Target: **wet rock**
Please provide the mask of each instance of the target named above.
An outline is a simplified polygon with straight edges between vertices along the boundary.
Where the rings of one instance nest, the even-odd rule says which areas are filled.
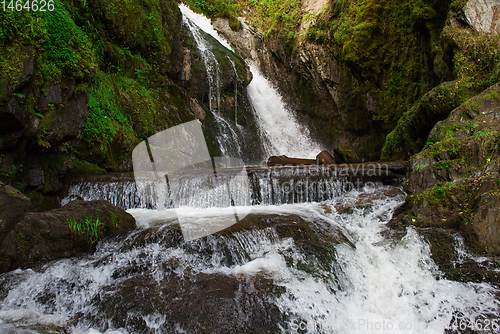
[[[335,164],[335,159],[332,155],[331,153],[326,150],[322,150],[316,157],[316,164],[319,165],[326,165]]]
[[[60,258],[73,256],[95,250],[98,240],[127,232],[136,227],[135,220],[131,215],[103,200],[86,202],[81,200],[76,200],[61,208],[43,212],[27,213],[23,220],[19,221],[6,237],[2,245],[1,250],[6,257],[1,265],[3,271],[12,269],[37,262]],[[82,232],[70,229],[69,220],[73,220],[81,224],[86,221],[94,225],[97,220],[102,224],[96,225],[96,234],[86,231],[84,227]],[[7,258],[9,263],[4,263]]]
[[[419,233],[424,236],[429,244],[431,253],[431,258],[439,268],[445,278],[448,279],[466,283],[470,282],[479,283],[490,282],[494,285],[498,285],[500,274],[496,269],[499,266],[489,259],[485,259],[480,262],[475,260],[466,254],[472,254],[470,249],[459,240],[461,240],[456,230],[431,227],[419,229]]]
[[[25,55],[23,62],[21,74],[14,80],[9,81],[8,78],[4,80],[0,79],[0,139],[2,139],[2,150],[13,148],[21,137],[26,126],[23,110],[23,106],[26,99],[26,96],[29,91],[29,84],[34,72],[35,58],[32,46],[27,46],[23,52]]]
[[[173,273],[158,281],[148,274],[140,274],[134,277],[125,279],[100,294],[93,303],[99,305],[97,311],[99,315],[89,313],[82,316],[83,320],[90,320],[103,330],[111,323],[116,328],[127,328],[129,332],[142,333],[149,332],[153,327],[165,332],[174,332],[180,328],[190,333],[269,333],[278,332],[278,324],[284,323],[283,316],[273,301],[273,296],[279,288],[273,286],[272,280],[261,277],[253,278],[251,283],[246,278],[230,276],[219,273],[187,273],[181,277]]]
[[[430,147],[411,157],[407,183],[406,183],[408,194],[405,209],[398,219],[417,226],[453,228],[460,231],[471,248],[478,253],[486,252],[493,255],[500,254],[499,198],[500,184],[498,180],[499,167],[498,158],[498,135],[500,131],[500,118],[498,112],[500,105],[500,84],[495,84],[478,95],[468,100],[452,111],[448,118],[436,124],[429,135]]]
[[[473,211],[475,214],[472,223],[473,228],[478,237],[480,244],[489,254],[497,256],[500,255],[500,196],[491,192],[485,192],[480,196],[478,197],[473,207]]]
[[[47,106],[50,104],[59,104],[62,102],[60,88],[60,84],[52,83],[46,95],[43,94],[41,95],[39,105],[42,105]]]
[[[399,188],[390,186],[382,189],[379,189],[375,192],[372,193],[368,192],[364,192],[359,195],[352,200],[346,199],[340,204],[335,206],[336,211],[339,213],[351,213],[354,208],[364,208],[373,206],[377,200],[381,200],[388,197],[403,196],[404,192]]]
[[[346,65],[335,56],[334,50],[318,43],[307,41],[302,42],[290,52],[292,48],[287,48],[283,40],[272,36],[263,39],[261,35],[242,19],[242,29],[235,31],[231,30],[227,20],[219,18],[213,21],[216,28],[233,44],[240,55],[248,60],[252,61],[282,92],[289,92],[283,95],[284,102],[292,109],[299,111],[299,121],[310,126],[312,137],[320,142],[326,143],[329,147],[347,144],[354,150],[370,160],[378,160],[379,155],[377,147],[381,147],[383,143],[383,137],[375,133],[372,128],[372,116],[368,108],[372,111],[380,104],[375,95],[371,96],[368,104],[365,94],[354,89],[356,79]],[[331,130],[333,124],[335,129],[334,135]]]
[[[26,211],[30,205],[30,199],[25,196],[18,190],[8,185],[6,185],[0,182],[0,244],[2,243],[6,236],[14,227],[16,223],[23,219]]]
[[[496,0],[469,0],[464,8],[464,12],[468,21],[475,30],[479,31],[484,32],[492,34],[500,34],[500,3]]]

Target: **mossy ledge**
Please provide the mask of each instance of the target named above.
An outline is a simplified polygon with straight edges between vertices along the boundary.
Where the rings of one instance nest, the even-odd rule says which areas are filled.
[[[498,210],[500,202],[500,124],[497,120],[500,116],[500,84],[497,83],[454,109],[448,118],[436,124],[429,135],[429,140],[421,152],[411,157],[406,188],[408,194],[405,204],[394,220],[402,223],[425,227],[453,228],[460,231],[471,248],[477,253],[495,256],[500,255],[500,234]]]

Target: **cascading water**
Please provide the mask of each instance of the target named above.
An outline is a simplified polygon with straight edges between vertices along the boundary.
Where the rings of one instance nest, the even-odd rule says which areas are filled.
[[[280,95],[273,85],[260,72],[254,64],[249,64],[253,79],[247,87],[248,96],[253,107],[261,134],[261,139],[264,145],[266,157],[274,155],[288,155],[292,157],[313,158],[323,149],[310,138],[308,129],[297,122],[293,114],[284,103]],[[214,30],[209,20],[202,15],[194,13],[186,6],[181,3],[180,7],[186,23],[189,27],[204,58],[210,85],[210,107],[211,111],[215,100],[220,108],[220,85],[218,65],[215,57],[209,48],[200,31],[201,30],[212,36],[224,46],[233,51],[229,43]],[[237,130],[232,128],[221,116],[214,113],[218,122],[222,124],[223,131],[230,132],[230,136],[226,135],[219,142],[222,148],[227,142],[238,137]],[[225,153],[229,151],[223,149]]]
[[[209,88],[209,109],[213,116],[218,128],[217,142],[222,155],[238,157],[242,157],[241,140],[241,133],[236,124],[232,124],[221,115],[221,89],[220,66],[215,55],[211,49],[210,43],[206,38],[204,33],[209,34],[225,47],[233,52],[232,47],[222,38],[218,34],[213,28],[209,20],[202,15],[194,13],[185,4],[180,4],[179,7],[183,15],[183,23],[187,25],[195,40],[197,47],[201,54],[205,66]],[[237,81],[238,76],[235,65],[231,58],[227,57],[227,59],[231,64]],[[237,107],[236,92],[235,97],[235,114],[237,111]],[[235,89],[237,93],[237,84]]]
[[[397,229],[387,225],[396,207],[403,203],[405,195],[397,184],[356,182],[351,177],[334,174],[329,168],[310,167],[306,168],[248,168],[242,176],[241,170],[219,170],[216,177],[228,187],[213,188],[198,174],[189,174],[168,178],[174,191],[168,195],[139,187],[130,176],[122,176],[86,179],[74,183],[65,202],[78,197],[86,199],[105,199],[129,211],[137,220],[138,228],[129,235],[101,242],[93,255],[54,261],[27,269],[20,269],[0,275],[0,333],[49,333],[55,331],[92,334],[101,333],[374,333],[467,333],[459,327],[472,320],[489,321],[489,333],[497,332],[500,313],[499,287],[488,283],[460,282],[447,279],[431,258],[430,246],[415,228]],[[188,242],[184,241],[176,216],[178,212],[195,224],[212,224],[233,215],[234,208],[246,206],[250,213],[236,224],[221,232]],[[458,236],[455,243],[458,262],[491,263],[490,259],[472,257]],[[287,142],[269,147],[272,152],[303,156],[307,151],[288,151]],[[255,91],[266,96],[265,85],[254,71]],[[249,191],[242,191],[242,181],[235,174],[248,178]],[[173,201],[180,207],[156,210],[160,206],[168,206]],[[272,143],[274,134],[268,133]]]
[[[298,124],[294,118],[292,113],[283,102],[281,97],[277,91],[273,86],[260,72],[252,63],[250,68],[254,78],[247,88],[248,94],[256,114],[267,156],[278,155],[287,155],[291,157],[308,158],[315,158],[318,153],[322,150],[320,146],[311,140],[308,129]]]
[[[230,230],[189,242],[184,243],[173,212],[137,208],[128,210],[136,217],[140,228],[120,240],[101,243],[95,254],[81,258],[64,259],[33,269],[17,270],[0,276],[1,291],[0,330],[23,333],[22,327],[41,333],[43,328],[63,328],[72,333],[257,333],[389,333],[396,329],[402,333],[443,333],[459,316],[468,319],[495,319],[499,316],[498,290],[486,283],[461,283],[444,279],[430,257],[429,246],[414,228],[409,228],[397,236],[386,225],[394,210],[404,199],[404,193],[394,187],[378,185],[339,193],[322,202],[306,202],[283,205],[254,205],[249,215]],[[221,219],[232,214],[231,206],[206,208],[179,208],[194,221],[206,221]],[[371,197],[368,205],[364,198]]]
[[[249,188],[242,188],[241,170],[220,170],[217,174],[219,181],[228,186],[214,189],[213,185],[208,181],[205,174],[189,174],[169,177],[170,191],[167,197],[161,196],[154,187],[136,187],[136,182],[142,182],[140,178],[136,180],[132,177],[121,176],[120,178],[98,177],[83,179],[73,184],[62,204],[78,198],[89,200],[103,199],[124,209],[136,208],[155,209],[162,205],[175,202],[185,206],[197,208],[220,207],[226,207],[251,204],[256,205],[277,205],[313,202],[319,202],[332,199],[355,188],[355,184],[327,167],[316,167],[302,168],[267,169],[247,169],[245,177],[248,181]],[[165,203],[158,203],[161,197]]]

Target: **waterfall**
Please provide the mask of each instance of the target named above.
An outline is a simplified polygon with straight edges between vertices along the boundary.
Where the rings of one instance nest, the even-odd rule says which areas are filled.
[[[249,168],[242,174],[241,170],[221,169],[217,170],[217,178],[224,187],[215,187],[211,182],[211,174],[201,173],[193,174],[169,175],[169,193],[157,193],[158,189],[146,182],[140,187],[136,187],[136,183],[144,182],[129,176],[123,176],[119,178],[99,177],[90,177],[74,182],[69,188],[68,196],[62,200],[62,205],[77,198],[88,200],[104,199],[126,210],[135,208],[156,209],[164,206],[169,207],[169,203],[179,203],[179,205],[194,208],[225,207],[252,205],[273,205],[294,204],[332,200],[354,189],[361,189],[366,186],[375,186],[385,184],[375,176],[372,180],[348,177],[333,168],[313,167],[275,168]],[[394,180],[385,185],[400,185],[402,181]],[[249,187],[241,187],[247,183]]]
[[[383,186],[347,191],[328,201],[277,205],[257,205],[240,228],[189,242],[180,242],[181,234],[175,226],[175,219],[162,211],[138,209],[131,210],[141,227],[124,238],[101,243],[94,255],[60,260],[39,268],[17,270],[0,276],[0,331],[10,333],[38,332],[37,329],[62,329],[70,333],[97,334],[240,332],[245,333],[389,333],[396,329],[402,333],[443,333],[460,319],[499,319],[498,289],[487,283],[462,283],[444,279],[430,257],[429,246],[414,228],[409,228],[398,237],[386,226],[394,209],[405,200],[402,191],[382,195]],[[232,214],[230,208],[185,209],[194,223],[212,219],[219,220]],[[364,204],[343,212],[338,206],[351,206],[361,200]],[[374,199],[368,204],[361,199],[370,194]],[[318,239],[307,239],[307,233],[315,233]],[[298,234],[292,238],[289,233],[294,229]]]
[[[309,130],[297,122],[294,113],[287,107],[279,93],[274,86],[257,68],[254,64],[248,63],[253,77],[247,88],[248,96],[254,111],[264,146],[266,157],[274,155],[286,155],[291,157],[314,158],[323,149],[310,138]],[[233,50],[229,43],[216,32],[207,18],[202,15],[194,13],[186,6],[181,3],[180,7],[186,23],[189,27],[203,56],[207,69],[211,89],[210,101],[217,101],[220,108],[220,84],[218,84],[218,65],[214,56],[209,49],[201,33],[200,29],[213,37],[228,49]],[[224,129],[230,129],[232,138],[236,138],[236,132],[220,116],[216,116],[217,122],[224,123]],[[222,148],[227,140],[227,136],[221,143]]]
[[[183,15],[183,21],[188,27],[191,32],[202,57],[205,66],[209,88],[209,109],[213,116],[218,129],[216,137],[221,154],[225,156],[242,157],[241,138],[240,129],[224,118],[221,112],[221,89],[220,66],[215,55],[211,49],[210,43],[206,38],[203,33],[207,33],[213,37],[226,48],[233,51],[230,45],[218,35],[211,25],[210,21],[202,15],[194,13],[185,4],[180,4],[179,7]],[[237,81],[238,76],[235,65],[231,58],[226,57],[231,64]],[[235,114],[237,110],[236,104],[237,102],[235,96]]]

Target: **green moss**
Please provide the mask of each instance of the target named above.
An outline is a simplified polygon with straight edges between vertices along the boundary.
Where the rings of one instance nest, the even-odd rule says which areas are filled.
[[[16,252],[18,257],[23,260],[27,260],[28,258],[28,254],[30,249],[30,245],[25,236],[21,231],[15,231],[15,237],[14,241],[16,248]]]
[[[456,209],[453,203],[447,198],[458,191],[465,191],[466,187],[464,184],[455,182],[446,182],[442,184],[434,186],[433,188],[423,191],[416,196],[416,199],[420,201],[427,201],[428,204],[438,204],[442,206],[447,209]]]
[[[231,28],[235,31],[239,31],[242,27],[241,23],[238,19],[240,12],[240,7],[231,0],[188,0],[184,2],[191,7],[195,12],[202,13],[208,17],[213,18],[220,17],[228,19],[229,24]]]
[[[110,74],[99,72],[89,87],[89,112],[83,132],[83,138],[90,148],[90,152],[85,156],[94,155],[102,157],[109,155],[113,145],[118,144],[122,147],[132,147],[139,142],[139,138],[143,139],[153,134],[155,117],[159,108],[157,96],[153,90],[146,87],[136,80],[120,73]]]
[[[420,151],[426,143],[430,131],[437,122],[446,118],[450,112],[476,93],[467,89],[465,84],[461,81],[452,81],[443,83],[433,89],[426,94],[411,108],[400,118],[395,128],[387,135],[385,143],[382,149],[382,154],[381,159],[386,161],[406,158]],[[436,138],[430,138],[431,141],[436,141]]]
[[[73,169],[72,168],[71,173],[76,174],[95,174],[104,173],[107,171],[106,170],[96,165],[96,164],[85,161],[82,161],[76,158],[74,158],[75,161]]]

